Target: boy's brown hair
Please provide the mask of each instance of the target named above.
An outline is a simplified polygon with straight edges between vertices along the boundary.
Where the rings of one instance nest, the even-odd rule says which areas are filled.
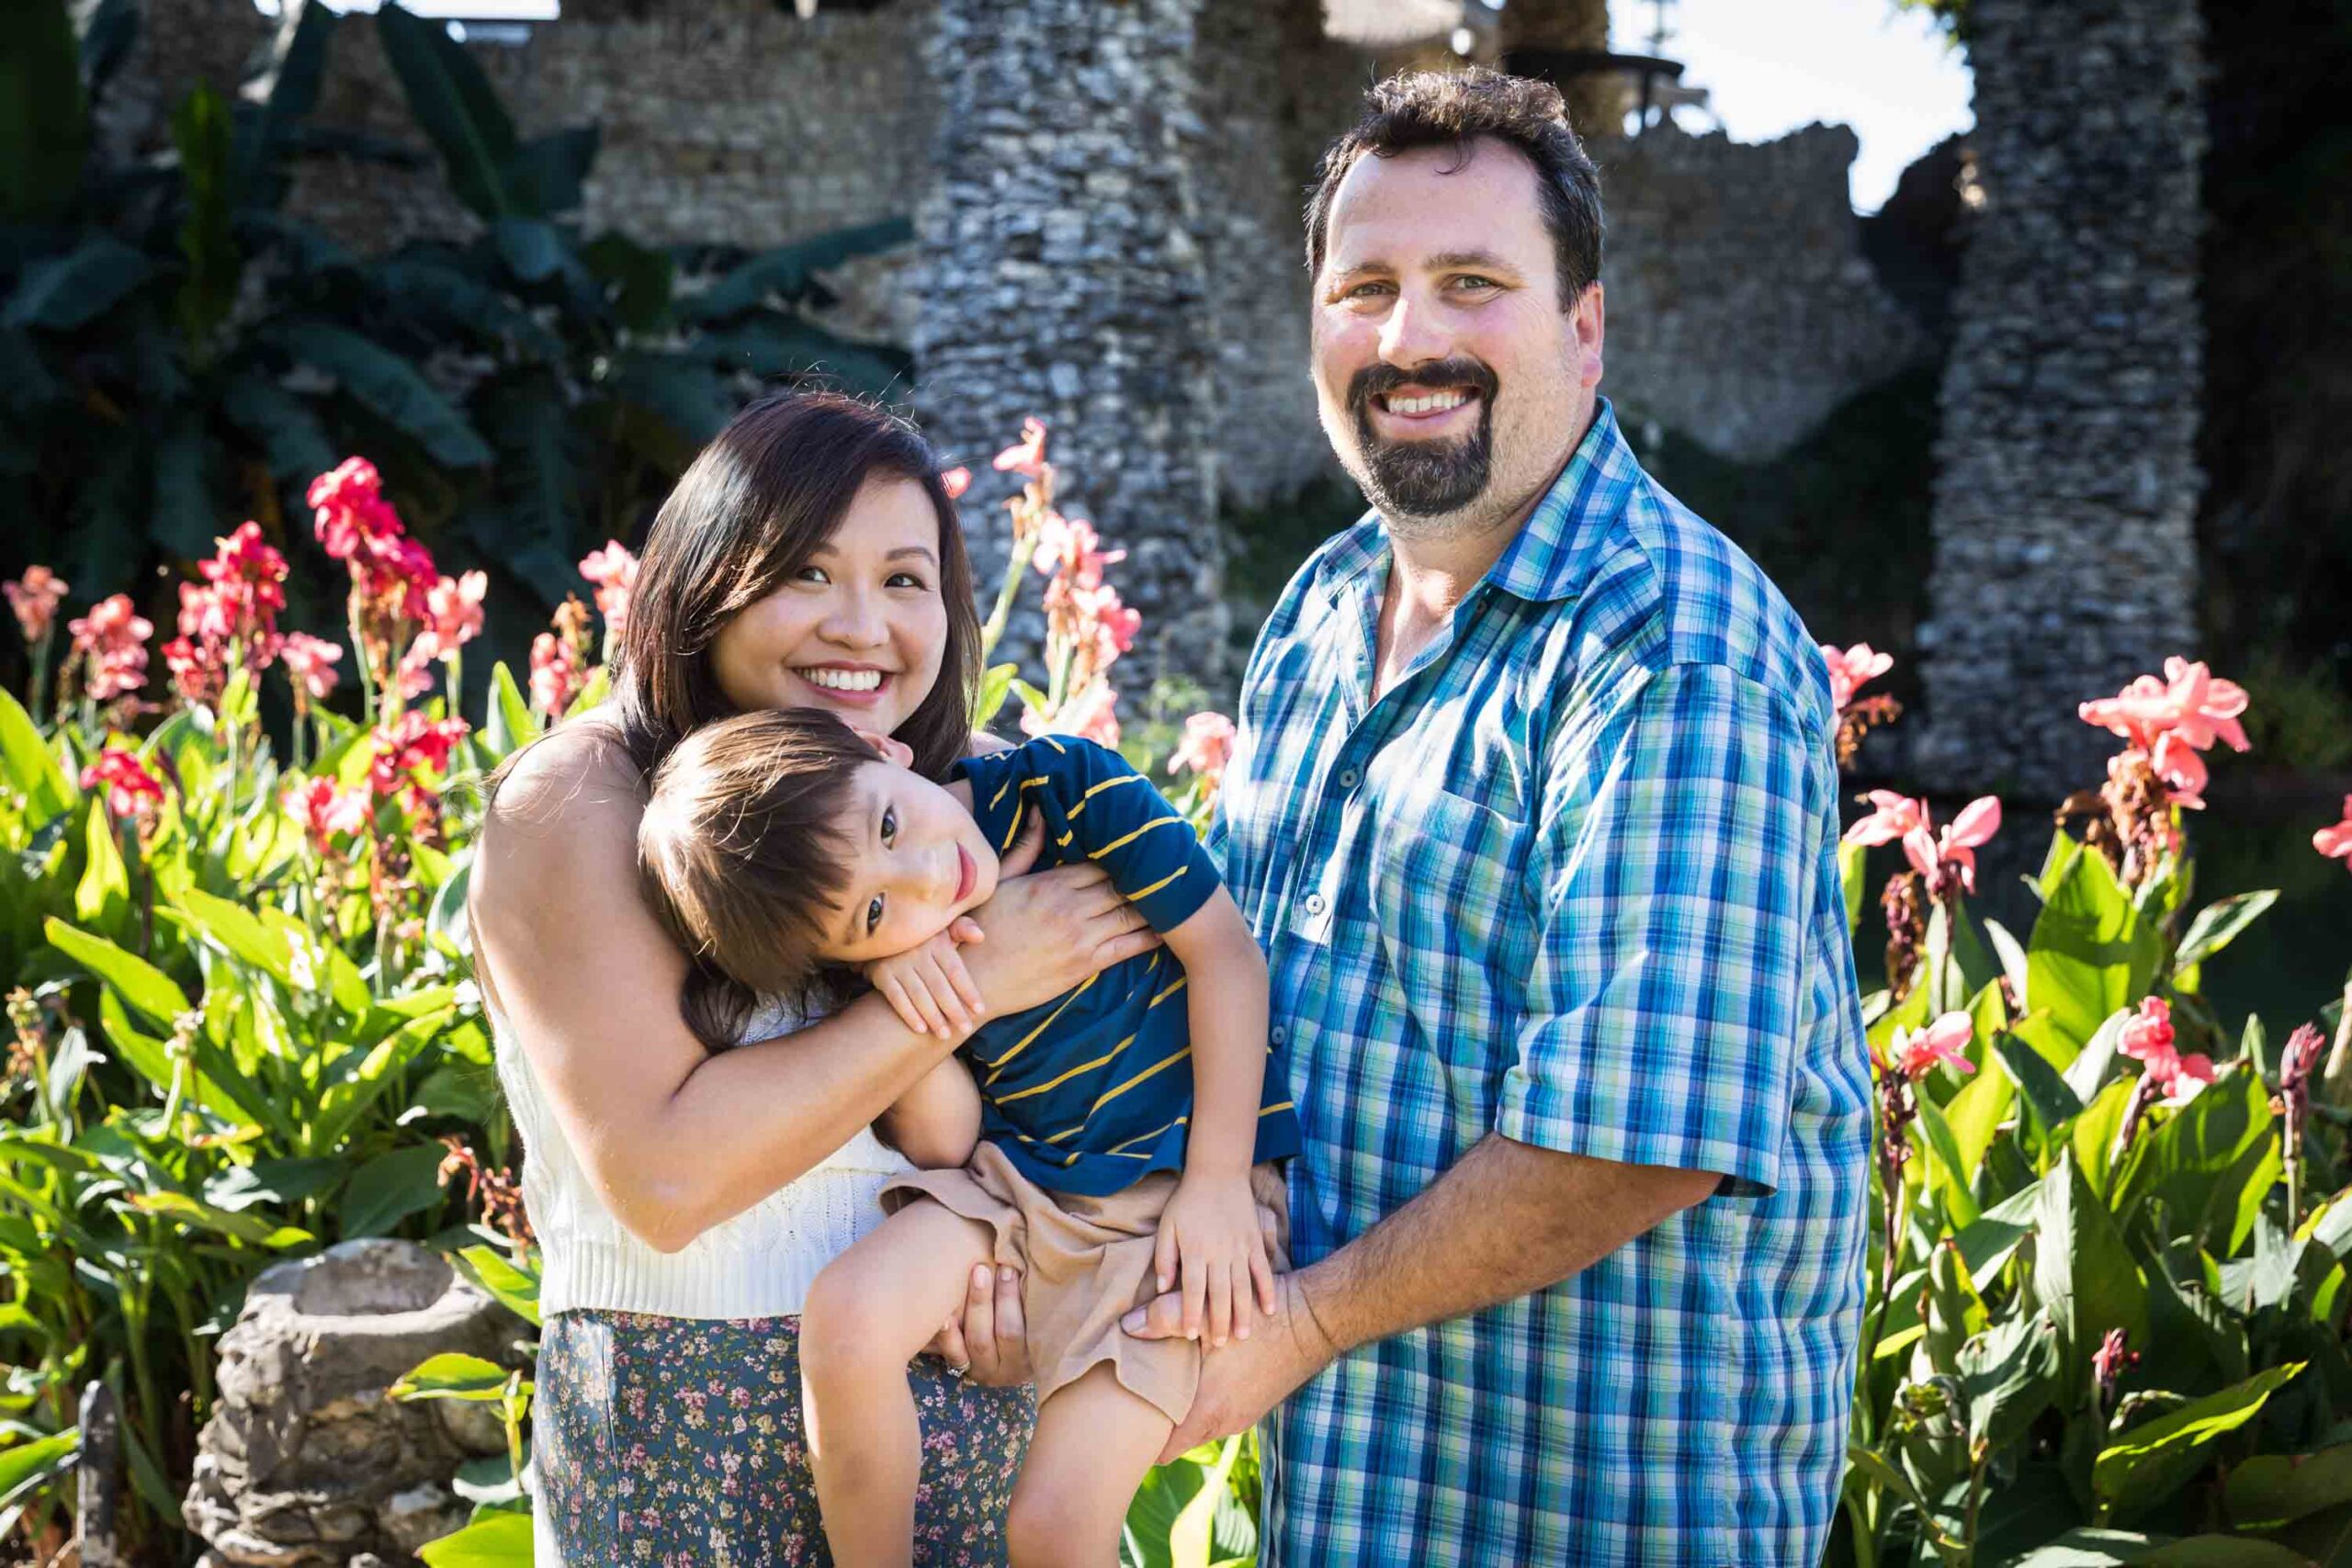
[[[843,816],[854,800],[856,768],[879,760],[872,747],[831,713],[812,708],[745,713],[695,729],[672,749],[657,771],[638,833],[639,868],[646,902],[691,960],[680,999],[685,1022],[715,1052],[738,1044],[764,995],[808,1006],[828,972],[821,951],[825,930],[848,881]]]

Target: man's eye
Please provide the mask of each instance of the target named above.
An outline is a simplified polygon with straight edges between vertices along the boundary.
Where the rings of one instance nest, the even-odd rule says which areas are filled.
[[[882,840],[887,846],[894,842],[897,830],[897,820],[894,807],[888,807],[883,817],[880,829]]]
[[[1495,281],[1486,277],[1475,276],[1465,276],[1456,279],[1457,284],[1462,288],[1473,289],[1489,289],[1499,287]]]
[[[882,919],[884,904],[883,897],[877,895],[870,901],[867,911],[865,928],[867,936],[871,936],[877,931]]]

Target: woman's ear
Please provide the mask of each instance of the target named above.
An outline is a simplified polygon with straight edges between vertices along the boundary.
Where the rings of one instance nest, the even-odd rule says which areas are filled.
[[[905,743],[887,734],[853,727],[853,732],[884,760],[902,768],[911,768],[914,759],[912,749]]]

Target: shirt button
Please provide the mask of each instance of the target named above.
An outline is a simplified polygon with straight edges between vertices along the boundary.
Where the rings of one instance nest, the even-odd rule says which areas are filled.
[[[1351,768],[1342,771],[1338,776],[1338,782],[1343,789],[1353,789],[1358,783],[1359,773]]]
[[[1287,1032],[1283,1026],[1276,1025],[1271,1030],[1270,1038],[1273,1045],[1280,1046],[1285,1043]]]
[[[1323,912],[1326,906],[1325,900],[1319,893],[1309,893],[1305,901],[1306,911],[1311,916],[1318,916]]]

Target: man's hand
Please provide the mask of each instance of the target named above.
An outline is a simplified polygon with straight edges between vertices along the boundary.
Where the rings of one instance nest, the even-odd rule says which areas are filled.
[[[1155,1463],[1167,1463],[1201,1444],[1247,1429],[1330,1362],[1336,1354],[1308,1309],[1296,1275],[1276,1276],[1276,1309],[1251,1337],[1204,1351],[1199,1386],[1190,1411],[1172,1432]],[[1121,1322],[1126,1332],[1140,1338],[1177,1337],[1184,1335],[1182,1293],[1171,1292],[1129,1313]]]
[[[990,1387],[1013,1387],[1032,1382],[1035,1376],[1028,1359],[1019,1273],[1010,1268],[978,1265],[968,1281],[967,1301],[960,1314],[948,1320],[928,1348],[954,1368],[962,1369],[969,1382]]]

